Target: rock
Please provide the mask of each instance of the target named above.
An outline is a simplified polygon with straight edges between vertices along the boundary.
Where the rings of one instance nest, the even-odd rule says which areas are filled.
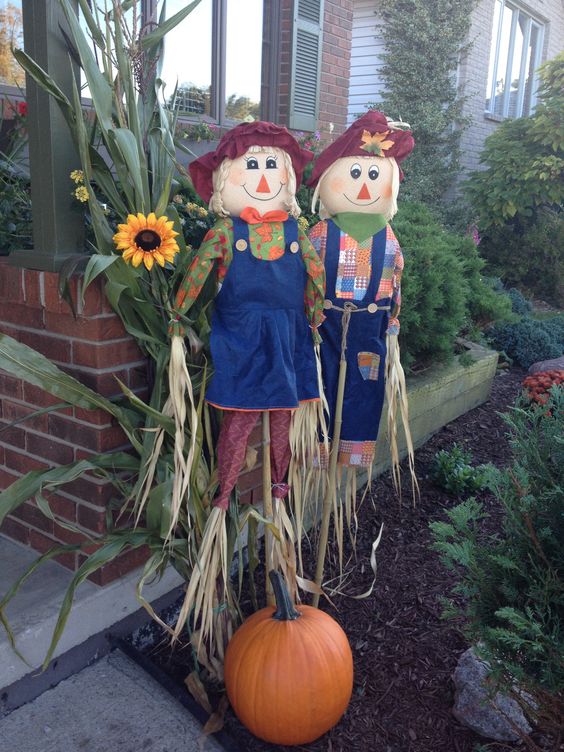
[[[529,367],[528,374],[531,375],[537,373],[553,370],[564,370],[564,355],[556,358],[535,363]]]
[[[528,736],[532,731],[518,703],[508,696],[498,693],[493,698],[489,697],[486,682],[489,671],[488,664],[479,659],[474,652],[474,648],[470,648],[461,655],[453,676],[456,691],[453,713],[457,720],[482,736],[499,741],[516,741],[521,738],[514,728],[515,725]]]

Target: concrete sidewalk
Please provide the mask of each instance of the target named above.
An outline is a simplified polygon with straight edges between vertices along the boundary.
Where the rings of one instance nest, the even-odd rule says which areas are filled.
[[[221,752],[224,748],[212,737],[203,737],[202,728],[195,718],[178,702],[144,671],[120,651],[115,651],[64,681],[0,720],[0,752],[140,752]]]

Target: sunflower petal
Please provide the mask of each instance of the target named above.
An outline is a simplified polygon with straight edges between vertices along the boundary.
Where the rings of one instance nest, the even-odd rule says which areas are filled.
[[[146,268],[150,271],[152,268],[154,264],[154,257],[153,253],[144,253],[144,256],[143,261]]]
[[[144,253],[142,250],[136,250],[132,258],[132,264],[134,267],[138,267],[142,262],[143,261]]]

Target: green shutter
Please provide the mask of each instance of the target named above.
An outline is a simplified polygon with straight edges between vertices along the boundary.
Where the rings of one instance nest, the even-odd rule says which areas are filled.
[[[316,130],[319,111],[319,96],[322,42],[323,0],[294,0],[294,18],[292,48],[289,125],[292,129],[311,131]]]

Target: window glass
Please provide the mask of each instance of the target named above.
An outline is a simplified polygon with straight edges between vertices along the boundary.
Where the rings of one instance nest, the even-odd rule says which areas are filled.
[[[540,27],[533,23],[531,28],[529,44],[526,51],[527,58],[526,63],[526,71],[525,89],[522,115],[527,116],[531,113],[534,102],[535,87],[534,72],[536,68],[540,50],[539,49]]]
[[[21,5],[21,0],[0,0],[0,83],[21,88],[25,87],[25,74],[11,53],[11,47],[23,48],[23,27]]]
[[[501,24],[502,24],[499,48],[495,93],[494,112],[498,115],[502,115],[504,95],[507,77],[507,65],[508,61],[512,22],[514,11],[506,5],[503,10]]]
[[[518,110],[518,96],[520,81],[521,66],[524,48],[524,42],[527,26],[530,20],[526,15],[520,12],[516,26],[513,44],[513,52],[510,75],[509,76],[509,94],[508,117],[516,117]]]
[[[493,84],[493,79],[495,70],[497,41],[500,20],[502,9],[502,5],[501,0],[496,0],[494,11],[494,15],[492,37],[490,52],[487,86],[486,95],[486,110],[491,111],[491,96]]]
[[[261,72],[263,27],[263,0],[230,0],[227,5],[226,78],[226,117],[235,120],[260,119]]]
[[[196,115],[210,115],[210,100],[212,49],[212,0],[204,0],[188,16],[183,22],[166,35],[163,63],[161,77],[166,83],[166,94],[171,95],[178,82],[177,105],[181,113]],[[167,17],[170,17],[186,6],[186,0],[167,0]]]

